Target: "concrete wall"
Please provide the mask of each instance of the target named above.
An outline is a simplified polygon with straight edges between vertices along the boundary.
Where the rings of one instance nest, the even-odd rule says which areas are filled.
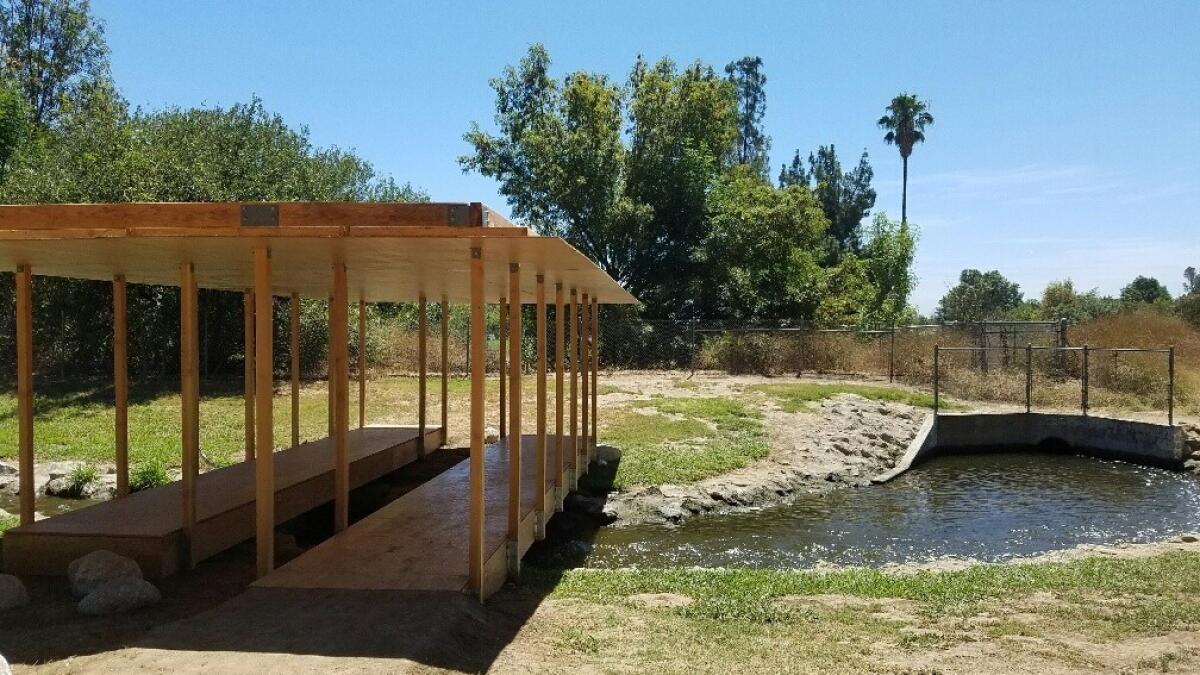
[[[1123,460],[1178,470],[1182,468],[1184,457],[1184,440],[1181,428],[1166,425],[1073,414],[1039,413],[990,413],[986,414],[941,414],[936,417],[930,416],[910,445],[904,456],[894,469],[875,478],[875,483],[890,480],[921,460],[943,453],[1000,452],[1045,444],[1048,449],[1058,449],[1065,443],[1071,451],[1086,455]]]

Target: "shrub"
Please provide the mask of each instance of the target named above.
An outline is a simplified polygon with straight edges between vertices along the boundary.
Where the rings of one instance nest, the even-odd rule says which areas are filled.
[[[92,486],[99,482],[100,476],[98,469],[95,466],[83,464],[76,467],[68,474],[67,481],[67,492],[69,496],[76,498],[82,497],[87,494]]]
[[[161,462],[153,461],[136,466],[131,473],[129,483],[131,492],[136,492],[167,484],[170,480],[165,468]]]

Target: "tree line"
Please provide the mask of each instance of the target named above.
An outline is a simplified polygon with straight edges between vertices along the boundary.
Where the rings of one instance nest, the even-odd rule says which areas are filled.
[[[553,76],[549,51],[537,44],[490,82],[495,94],[494,131],[473,123],[464,136],[472,151],[459,158],[463,169],[497,179],[514,216],[547,235],[563,236],[641,299],[640,319],[877,325],[903,321],[916,313],[907,302],[915,280],[911,270],[917,235],[904,214],[899,222],[872,212],[876,199],[868,153],[864,150],[855,166],[844,168],[833,144],[819,147],[804,161],[798,149],[772,183],[769,154],[772,140],[764,127],[767,82],[761,58],[749,56],[726,65],[722,72],[700,61],[682,66],[668,57],[652,63],[639,55],[622,82],[606,74],[582,71]],[[924,102],[905,93],[893,100],[877,124],[888,132],[884,141],[898,145],[905,162],[932,119]]]
[[[134,109],[124,100],[111,76],[102,24],[91,15],[88,0],[0,0],[0,202],[13,204],[157,201],[426,201],[423,191],[376,174],[371,164],[353,152],[335,147],[314,147],[306,128],[290,126],[256,98],[226,107]],[[34,293],[35,339],[39,375],[64,378],[103,374],[111,371],[111,284],[101,282],[36,277]],[[178,289],[132,284],[127,291],[131,371],[136,377],[178,374]],[[236,292],[200,291],[201,368],[205,375],[241,372],[242,342],[241,327],[242,297]],[[302,315],[303,366],[310,371],[324,362],[326,334],[323,303],[306,303]],[[7,272],[0,286],[0,332],[11,345],[15,334],[12,274]],[[0,370],[12,373],[14,356],[12,349],[0,351]],[[277,305],[277,335],[286,328],[285,306]],[[403,308],[381,307],[371,311],[403,314]],[[288,356],[279,349],[280,366]]]
[[[1165,285],[1155,278],[1139,275],[1122,288],[1118,296],[1101,295],[1096,289],[1080,292],[1070,279],[1052,281],[1045,288],[1039,298],[1026,298],[1017,283],[1010,281],[997,270],[985,272],[975,269],[963,270],[956,285],[950,289],[940,301],[933,318],[939,322],[976,322],[984,320],[1055,320],[1064,318],[1074,323],[1082,323],[1097,317],[1132,310],[1147,309],[1176,314],[1200,329],[1200,278],[1195,267],[1189,266],[1183,271],[1182,292],[1175,298]]]

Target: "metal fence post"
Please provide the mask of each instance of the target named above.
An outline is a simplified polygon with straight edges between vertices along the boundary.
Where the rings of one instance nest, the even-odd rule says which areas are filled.
[[[1026,379],[1026,413],[1031,413],[1032,383],[1032,344],[1031,342],[1026,345],[1025,361]]]
[[[1057,363],[1060,374],[1065,373],[1066,353],[1064,349],[1067,345],[1067,338],[1066,334],[1067,320],[1065,317],[1061,317],[1058,322],[1057,337],[1057,345],[1059,349],[1057,357]]]
[[[937,416],[939,409],[939,346],[935,344],[933,355],[933,408],[934,416]]]
[[[1088,400],[1089,346],[1085,343],[1082,347],[1082,362],[1081,385],[1081,392],[1082,414],[1087,417],[1088,411]]]
[[[896,329],[895,322],[893,322],[891,328],[890,336],[889,359],[889,383],[894,382],[895,366],[895,345]]]
[[[1168,346],[1168,385],[1167,400],[1168,408],[1168,426],[1173,426],[1173,405],[1174,383],[1174,358],[1175,350],[1174,345]]]

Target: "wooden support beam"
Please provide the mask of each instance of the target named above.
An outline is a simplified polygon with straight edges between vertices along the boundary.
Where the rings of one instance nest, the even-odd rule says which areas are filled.
[[[536,468],[537,508],[541,515],[537,535],[540,539],[545,537],[545,521],[547,517],[548,506],[546,500],[547,467],[546,418],[546,375],[547,367],[545,276],[539,273],[536,277],[536,307],[535,311],[536,343],[536,442],[535,446],[538,464]]]
[[[334,369],[333,334],[333,324],[334,310],[333,295],[329,296],[326,309],[328,333],[327,341],[327,437],[332,438],[334,433],[334,416],[335,410],[336,380]]]
[[[245,436],[244,445],[244,455],[246,462],[255,459],[255,381],[256,377],[255,360],[255,298],[253,289],[247,289],[243,294],[244,338],[244,432]]]
[[[522,317],[520,300],[520,266],[516,263],[509,263],[509,296],[511,303],[509,310],[509,354],[508,375],[511,400],[509,404],[508,444],[509,462],[508,543],[509,547],[508,566],[510,575],[515,576],[520,573],[519,538],[521,515],[522,436],[521,415],[522,392],[521,369]]]
[[[592,360],[590,369],[592,381],[591,391],[592,395],[591,418],[591,432],[590,437],[591,441],[589,459],[594,459],[598,441],[598,375],[599,353],[599,307],[598,300],[593,296],[591,316]]]
[[[440,325],[441,349],[440,353],[441,375],[440,404],[440,423],[442,430],[443,438],[448,438],[448,390],[449,368],[449,307],[448,298],[443,294],[440,305]]]
[[[469,585],[483,600],[484,530],[484,502],[485,466],[484,457],[485,389],[486,381],[484,272],[481,247],[475,247],[471,249],[470,270],[470,360],[471,364],[470,417],[469,530],[468,535]]]
[[[358,303],[357,328],[357,359],[358,381],[358,428],[365,428],[366,414],[366,385],[367,375],[366,340],[366,300],[360,299]]]
[[[193,542],[196,520],[196,485],[199,467],[199,396],[198,373],[198,292],[194,266],[190,261],[182,264],[180,289],[181,329],[181,397],[182,439],[181,476],[182,536],[181,566],[186,569],[194,568]]]
[[[555,415],[555,435],[557,462],[555,483],[557,487],[556,494],[556,510],[562,511],[566,487],[565,482],[564,410],[564,329],[565,323],[563,286],[561,282],[555,284],[555,380],[556,384]]]
[[[256,535],[256,576],[263,577],[274,569],[274,509],[275,495],[274,482],[273,353],[273,303],[270,250],[264,242],[254,248],[254,294],[255,338],[254,342],[255,384],[255,513]]]
[[[570,291],[570,304],[567,314],[568,333],[567,337],[569,354],[571,380],[570,385],[570,440],[567,451],[571,453],[572,461],[571,489],[575,489],[580,472],[580,468],[577,456],[579,428],[578,388],[579,384],[578,369],[579,365],[578,350],[578,315],[577,290],[573,288]]]
[[[118,497],[125,496],[129,493],[128,424],[127,309],[126,276],[118,274],[113,279],[113,347],[115,420],[114,429],[116,476],[116,493]]]
[[[498,331],[499,347],[498,361],[499,367],[499,435],[502,439],[507,436],[507,411],[506,407],[507,389],[507,337],[509,328],[508,311],[508,304],[505,298],[501,297],[499,304],[499,327]]]
[[[330,315],[330,338],[332,359],[331,380],[334,390],[333,411],[334,480],[335,490],[334,527],[336,533],[346,529],[349,523],[349,461],[347,444],[349,423],[348,378],[348,298],[346,265],[337,261],[333,267],[334,294]]]
[[[589,293],[582,293],[580,317],[580,344],[581,376],[582,380],[581,391],[581,445],[576,459],[581,465],[581,472],[585,474],[590,462],[589,451],[590,421],[590,354],[590,308]]]
[[[428,322],[428,309],[426,297],[422,292],[418,299],[418,426],[419,430],[417,442],[418,458],[424,458],[426,451],[424,440],[427,422],[427,344]]]
[[[18,429],[19,481],[19,518],[21,526],[31,524],[35,521],[35,496],[34,475],[35,469],[33,425],[33,382],[32,281],[31,266],[24,264],[17,267],[15,282]]]
[[[299,343],[300,321],[300,298],[298,293],[292,292],[290,299],[289,313],[290,335],[290,346],[289,350],[290,362],[291,394],[291,444],[292,448],[300,444],[300,354]]]

